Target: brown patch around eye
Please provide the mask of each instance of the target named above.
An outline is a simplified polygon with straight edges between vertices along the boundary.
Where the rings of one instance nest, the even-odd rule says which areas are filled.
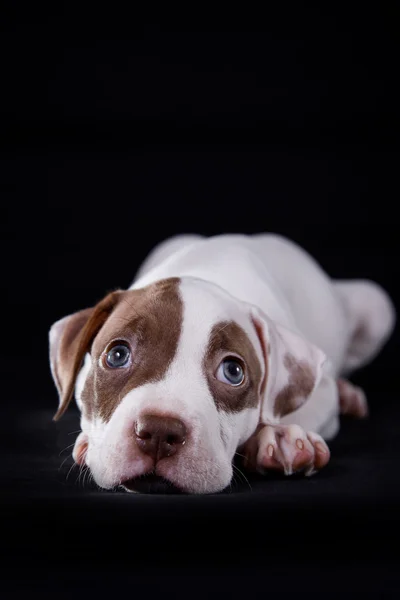
[[[213,397],[218,410],[232,413],[236,413],[248,408],[256,408],[259,401],[259,392],[262,374],[260,363],[253,346],[244,330],[233,321],[224,321],[216,324],[211,331],[209,341],[203,361],[203,367],[210,391]],[[230,353],[239,355],[243,358],[245,365],[245,380],[240,386],[231,386],[218,380],[215,375],[220,361],[229,356]]]
[[[296,410],[302,404],[298,402],[299,397],[302,400],[310,395],[315,385],[315,376],[311,367],[306,361],[297,360],[292,354],[288,353],[284,356],[284,363],[289,375],[289,382],[278,394],[275,400],[274,407],[274,416],[278,416],[282,417]]]
[[[82,395],[83,410],[88,416],[97,413],[105,422],[109,421],[114,411],[126,394],[133,389],[146,383],[162,379],[169,367],[176,353],[182,326],[183,312],[182,301],[179,292],[179,278],[171,278],[154,283],[142,289],[124,291],[117,306],[93,342],[92,350],[93,366],[87,378]],[[123,369],[106,369],[98,365],[99,359],[112,338],[131,339],[137,342],[133,346],[131,366]]]

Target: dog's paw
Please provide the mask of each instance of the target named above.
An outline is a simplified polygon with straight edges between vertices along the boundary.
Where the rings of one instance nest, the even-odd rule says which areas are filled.
[[[330,461],[330,451],[322,437],[312,432],[306,432],[297,425],[280,426],[265,425],[260,428],[246,444],[243,450],[245,467],[263,473],[267,470],[276,470],[281,471],[288,475],[301,471],[310,476],[322,468]]]
[[[338,379],[337,384],[338,386],[340,410],[341,414],[350,415],[359,418],[366,418],[369,412],[367,400],[365,394],[361,388],[353,385],[352,383],[344,379]]]

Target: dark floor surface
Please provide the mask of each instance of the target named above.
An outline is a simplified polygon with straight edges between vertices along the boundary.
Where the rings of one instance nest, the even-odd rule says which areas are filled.
[[[52,583],[57,584],[57,597],[83,597],[88,586],[93,591],[126,589],[128,582],[136,589],[154,593],[159,585],[170,597],[185,590],[185,578],[190,578],[190,597],[203,597],[207,590],[219,585],[233,593],[245,592],[254,586],[265,585],[277,589],[281,597],[289,597],[298,584],[316,598],[323,589],[323,597],[352,597],[362,591],[364,597],[380,597],[377,593],[395,594],[400,583],[398,542],[400,495],[398,468],[400,457],[400,406],[395,401],[386,403],[376,392],[370,394],[371,416],[366,422],[342,418],[342,431],[331,445],[332,461],[326,469],[312,478],[271,476],[267,478],[247,475],[248,482],[237,476],[230,489],[221,494],[206,496],[141,495],[101,491],[87,481],[72,467],[71,447],[80,423],[75,409],[59,423],[52,423],[52,411],[24,409],[14,413],[18,427],[13,431],[3,409],[1,423],[3,484],[1,503],[5,556],[3,580],[37,597],[46,597]],[[164,577],[170,582],[165,590]]]

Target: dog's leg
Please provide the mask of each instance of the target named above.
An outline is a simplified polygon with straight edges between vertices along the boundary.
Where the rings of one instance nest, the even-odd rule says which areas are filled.
[[[337,382],[332,376],[325,375],[322,379],[317,388],[306,402],[298,409],[280,419],[280,424],[285,425],[295,424],[300,426],[306,431],[312,431],[317,433],[322,436],[325,440],[330,440],[336,435],[339,429],[339,394]]]
[[[346,379],[338,379],[337,383],[339,392],[339,401],[341,414],[350,415],[359,418],[364,418],[368,416],[368,406],[366,397],[364,392],[361,388],[354,385]]]
[[[370,362],[378,353],[391,335],[395,324],[396,317],[394,305],[385,290],[375,283],[367,280],[353,280],[348,281],[333,281],[333,288],[340,299],[343,306],[347,322],[349,334],[349,345],[343,368],[344,373],[348,374]]]
[[[263,472],[269,469],[282,471],[286,474],[290,474],[296,471],[303,471],[308,475],[315,473],[329,462],[330,452],[324,440],[332,439],[337,433],[339,428],[339,395],[337,383],[332,377],[325,375],[316,389],[306,403],[297,410],[283,417],[278,425],[262,424],[244,446],[242,452],[245,456],[245,467]]]

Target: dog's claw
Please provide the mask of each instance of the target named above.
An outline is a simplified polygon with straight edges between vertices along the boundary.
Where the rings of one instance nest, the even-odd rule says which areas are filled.
[[[305,475],[306,477],[310,477],[317,473],[317,471],[313,466],[311,467],[305,471]]]
[[[284,472],[286,476],[289,476],[293,474],[293,470],[290,465],[286,465],[284,468]]]

